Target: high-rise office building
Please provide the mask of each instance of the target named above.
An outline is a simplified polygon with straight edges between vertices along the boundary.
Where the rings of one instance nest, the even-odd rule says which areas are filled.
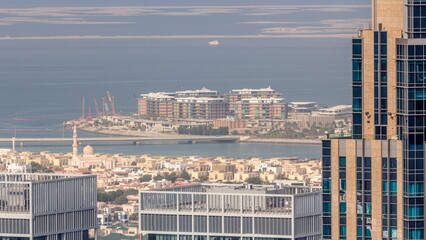
[[[321,239],[321,189],[302,186],[259,186],[235,184],[192,184],[153,190],[141,191],[139,212],[140,216],[139,230],[143,240],[317,240]]]
[[[426,0],[373,0],[371,28],[359,31],[358,36],[353,39],[353,135],[352,139],[332,139],[323,141],[323,229],[324,239],[425,239],[425,197],[424,193],[425,171],[426,101]]]
[[[36,174],[24,173],[20,174],[8,173],[0,173],[0,240],[89,240],[89,229],[95,229],[97,225],[97,212],[96,176],[92,175],[86,175],[82,176],[74,175]]]

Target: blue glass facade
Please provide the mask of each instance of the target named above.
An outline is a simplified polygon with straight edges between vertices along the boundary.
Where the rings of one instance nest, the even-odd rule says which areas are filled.
[[[426,38],[426,0],[408,0],[407,3],[407,11],[408,15],[407,28],[408,37],[411,38]]]
[[[363,65],[362,56],[362,39],[358,38],[352,40],[352,74],[353,106],[353,139],[362,139],[362,120],[363,122],[362,115],[362,63]]]
[[[375,139],[382,140],[388,139],[387,138],[388,98],[387,97],[388,88],[387,73],[388,62],[387,55],[387,32],[383,31],[376,31],[374,34],[374,125]],[[362,77],[363,71],[362,66],[363,62],[362,55],[362,51],[363,43],[361,38],[352,39],[352,79],[353,101],[353,139],[362,139],[363,133],[362,120],[363,122],[362,107],[363,89],[362,85],[363,81]]]
[[[404,145],[404,219],[407,219],[404,223],[404,234],[407,239],[424,239],[425,235],[424,230],[424,178],[425,174],[424,161],[424,143],[426,139],[426,45],[411,44],[411,40],[401,40],[397,47],[397,100],[398,134]]]
[[[331,223],[331,214],[332,210],[331,205],[332,205],[331,201],[331,191],[332,187],[331,182],[331,144],[330,140],[324,140],[322,143],[323,155],[322,162],[323,180],[322,178],[323,184],[323,239],[331,239],[332,228]]]
[[[382,158],[382,209],[383,217],[382,222],[383,232],[388,234],[388,239],[396,239],[397,235],[397,192],[398,188],[397,177],[397,159],[392,157],[388,158]]]
[[[387,117],[388,113],[387,100],[387,63],[388,65],[387,56],[387,33],[382,31],[376,31],[374,34],[374,117],[375,135],[375,139],[387,139]]]
[[[339,231],[339,239],[346,239],[346,228],[354,228],[355,224],[347,225],[347,218],[353,223],[355,218],[353,209],[347,214],[346,207],[356,205],[356,229],[357,239],[368,240],[373,239],[372,222],[374,215],[381,211],[381,239],[397,239],[400,232],[404,239],[425,239],[425,195],[424,191],[425,173],[426,111],[426,0],[400,0],[401,7],[405,12],[404,19],[389,20],[380,16],[373,16],[373,28],[361,32],[357,38],[352,39],[352,61],[353,139],[362,139],[378,144],[377,140],[381,140],[382,147],[391,140],[399,140],[397,144],[402,144],[402,156],[391,155],[391,146],[388,145],[372,164],[371,154],[375,149],[371,149],[370,156],[365,155],[365,147],[357,144],[356,157],[351,152],[351,161],[356,161],[356,203],[345,201],[346,181],[351,181],[353,186],[355,173],[346,168],[346,153],[343,147],[337,151],[331,148],[331,140],[323,140],[323,179],[324,239],[337,238],[331,233]],[[381,178],[374,178],[381,187],[378,191],[373,178],[372,165],[381,168]],[[381,194],[381,209],[377,207],[377,200],[373,202],[375,192]],[[337,204],[330,199],[339,194],[339,212],[333,211],[332,204],[337,210]],[[331,158],[337,162],[337,157],[331,152],[339,152],[338,166],[331,166]],[[386,0],[372,2],[387,8]],[[331,179],[332,171],[339,171],[339,177]],[[332,225],[332,221],[339,217],[339,226]],[[374,91],[374,113],[371,100]],[[334,192],[331,191],[332,181],[335,185]],[[336,181],[339,181],[339,192],[337,192]],[[398,213],[398,204],[404,209]],[[400,29],[395,22],[401,21]],[[366,64],[374,63],[374,67]],[[394,124],[396,119],[396,129]]]

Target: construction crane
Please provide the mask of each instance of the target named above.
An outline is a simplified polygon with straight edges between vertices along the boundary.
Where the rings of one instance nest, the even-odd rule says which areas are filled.
[[[116,116],[116,113],[114,100],[114,96],[111,96],[110,92],[108,91],[107,90],[103,97],[103,101],[104,115],[109,115]]]
[[[107,104],[105,96],[103,96],[102,99],[102,112],[103,116],[107,116],[109,111],[109,108]]]
[[[88,112],[87,119],[90,120],[92,119],[91,113],[91,109],[92,108],[88,107]]]
[[[94,101],[96,113],[96,117],[100,117],[101,115],[98,103],[96,97],[94,97]]]
[[[115,99],[114,101],[114,96],[111,96],[110,92],[108,91],[106,91],[106,93],[108,97],[109,102],[111,107],[111,112],[112,116],[116,116],[115,103],[114,104]]]
[[[82,100],[82,111],[81,120],[84,120],[85,118],[85,98],[83,95]]]

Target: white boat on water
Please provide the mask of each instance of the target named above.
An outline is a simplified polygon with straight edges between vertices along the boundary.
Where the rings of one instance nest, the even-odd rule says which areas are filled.
[[[216,40],[208,42],[209,45],[215,46],[219,45],[219,41]]]

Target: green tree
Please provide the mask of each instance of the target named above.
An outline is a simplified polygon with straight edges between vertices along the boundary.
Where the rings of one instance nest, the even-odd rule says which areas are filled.
[[[184,170],[179,174],[179,178],[184,178],[186,180],[190,180],[191,179],[191,175],[186,171]]]
[[[256,177],[258,176],[254,177],[247,178],[245,182],[246,182],[250,184],[261,184],[264,182],[259,178],[261,177]]]
[[[128,201],[126,197],[127,196],[119,196],[121,197],[117,197],[114,201],[114,205],[115,204],[119,205],[128,203]]]
[[[220,127],[218,130],[220,135],[229,135],[229,131],[228,127]]]
[[[138,215],[137,213],[134,213],[130,215],[129,220],[132,221],[138,221],[139,220]]]
[[[140,192],[136,189],[126,189],[123,194],[126,196],[131,195],[136,195]]]
[[[112,198],[111,200],[109,193],[108,195],[105,191],[99,190],[97,192],[97,200],[100,202],[109,202],[113,200]]]
[[[174,172],[170,173],[169,175],[169,173],[165,173],[164,175],[165,179],[166,179],[172,182],[175,182],[177,178],[177,174]]]
[[[30,164],[32,172],[34,173],[37,172],[43,173],[52,172],[52,171],[45,167],[44,167],[41,165],[35,162],[31,162]]]
[[[288,180],[288,178],[284,176],[286,175],[282,174],[278,174],[276,178],[278,180]]]
[[[199,179],[200,182],[207,182],[209,179],[209,177],[207,176],[200,176]]]
[[[152,175],[143,175],[140,179],[139,177],[139,181],[142,182],[148,182],[152,180]]]
[[[155,176],[154,179],[156,181],[160,180],[165,179],[164,176],[163,176],[159,174]]]

